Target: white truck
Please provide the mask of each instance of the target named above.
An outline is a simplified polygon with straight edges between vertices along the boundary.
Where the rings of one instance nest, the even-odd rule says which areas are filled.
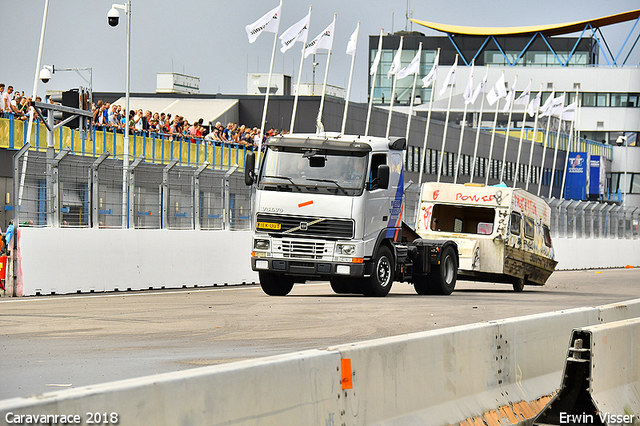
[[[245,162],[245,184],[256,185],[253,220],[254,232],[251,263],[253,270],[258,271],[261,286],[266,294],[284,296],[290,292],[294,284],[312,280],[329,280],[335,293],[357,293],[373,296],[386,296],[395,280],[413,283],[418,294],[450,294],[455,286],[458,267],[458,250],[455,241],[443,239],[431,240],[421,238],[402,221],[404,192],[403,152],[406,148],[406,139],[352,136],[336,134],[291,134],[271,138],[267,141],[259,170],[255,173],[255,153],[248,153]]]
[[[471,185],[460,185],[430,182],[422,185],[416,227],[416,231],[422,238],[452,240],[457,243],[460,257],[458,276],[460,280],[486,281],[512,284],[515,291],[522,291],[525,285],[544,285],[556,266],[549,227],[550,208],[544,200],[524,190],[497,186]]]

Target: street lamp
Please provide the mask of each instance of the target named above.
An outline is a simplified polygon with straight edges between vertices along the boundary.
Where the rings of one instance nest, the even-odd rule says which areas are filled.
[[[628,147],[627,140],[626,136],[620,135],[615,142],[619,146],[625,145],[625,157],[624,180],[624,188],[623,192],[624,196],[622,204],[623,204],[623,208],[626,204],[627,192],[629,187],[629,183],[627,180],[627,167],[628,151]]]
[[[118,10],[124,10],[127,19],[126,30],[126,90],[125,94],[126,98],[125,107],[125,127],[123,145],[123,181],[122,214],[122,228],[128,228],[128,188],[129,148],[129,135],[128,116],[130,108],[130,34],[131,12],[131,0],[123,4],[113,4],[107,15],[109,25],[113,27],[117,26],[119,22],[119,14]]]

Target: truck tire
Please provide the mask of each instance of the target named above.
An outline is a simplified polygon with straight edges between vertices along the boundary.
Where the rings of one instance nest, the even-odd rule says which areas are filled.
[[[263,271],[259,271],[259,276],[260,284],[262,289],[267,295],[274,296],[285,296],[290,293],[294,285],[294,281],[292,277],[285,276]]]
[[[415,278],[414,284],[414,288],[417,294],[422,295],[430,295],[435,294],[433,287],[430,284],[427,276],[419,276]]]
[[[363,292],[364,296],[382,297],[386,296],[389,292],[392,286],[394,278],[394,273],[395,269],[393,256],[390,250],[385,246],[381,246],[378,250],[374,259],[373,270],[371,276],[365,279],[363,284],[364,284]]]
[[[330,279],[331,289],[337,294],[352,294],[361,293],[359,283],[357,280],[351,278],[339,277],[335,277]]]
[[[454,248],[451,246],[445,246],[441,253],[439,265],[435,265],[427,276],[427,281],[430,288],[431,294],[446,295],[450,295],[454,290],[457,278],[457,273],[458,267],[456,254]]]

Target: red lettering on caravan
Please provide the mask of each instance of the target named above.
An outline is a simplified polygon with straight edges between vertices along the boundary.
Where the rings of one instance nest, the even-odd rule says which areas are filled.
[[[437,200],[437,199],[439,196],[439,190],[435,190],[433,193],[433,200]]]
[[[495,196],[491,195],[486,195],[482,196],[474,195],[466,195],[461,193],[457,193],[456,196],[456,201],[460,200],[463,201],[468,201],[478,203],[482,202],[483,203],[489,203],[493,201]]]
[[[537,216],[537,207],[535,203],[531,200],[529,200],[523,197],[519,197],[514,194],[515,205],[519,208],[524,212],[530,215]]]

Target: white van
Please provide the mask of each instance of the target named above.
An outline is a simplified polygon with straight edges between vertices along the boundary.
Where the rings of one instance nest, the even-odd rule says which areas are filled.
[[[549,228],[550,208],[544,200],[522,189],[483,185],[438,183],[423,183],[415,230],[422,238],[437,240],[443,239],[456,241],[459,251],[459,264],[458,279],[513,284],[514,291],[522,291],[525,285],[544,285],[556,266]]]

